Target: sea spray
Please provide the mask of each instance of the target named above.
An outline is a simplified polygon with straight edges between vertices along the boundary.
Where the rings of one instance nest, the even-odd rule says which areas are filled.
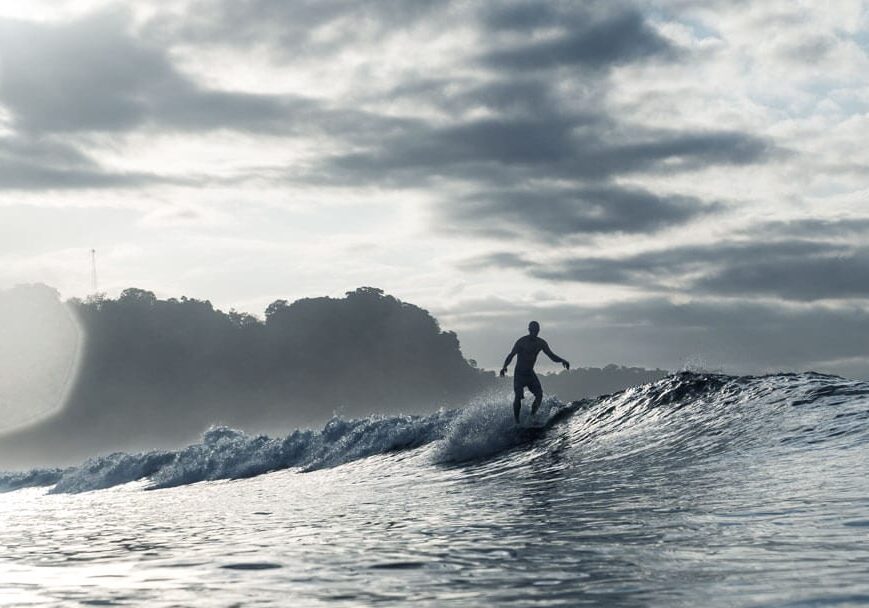
[[[333,467],[372,456],[428,446],[426,460],[432,464],[463,463],[489,458],[532,443],[544,451],[557,443],[581,447],[584,458],[620,459],[643,459],[644,463],[664,462],[669,468],[679,461],[689,464],[697,459],[748,450],[759,445],[814,445],[825,442],[861,442],[869,433],[869,388],[867,384],[819,374],[781,374],[757,377],[736,377],[685,372],[615,394],[568,404],[547,397],[537,417],[543,428],[531,431],[514,426],[510,397],[482,400],[459,410],[446,410],[423,416],[374,416],[350,420],[334,417],[321,430],[299,430],[279,439],[216,426],[204,433],[201,442],[173,451],[110,454],[93,458],[76,467],[0,474],[0,492],[27,487],[50,486],[53,493],[75,493],[98,490],[146,478],[148,488],[164,488],[211,480],[247,478],[287,468],[303,472]],[[848,403],[850,410],[834,409]]]

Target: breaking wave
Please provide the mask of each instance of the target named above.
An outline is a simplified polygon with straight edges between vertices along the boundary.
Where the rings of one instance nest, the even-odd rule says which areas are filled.
[[[178,450],[111,454],[91,458],[80,465],[64,469],[36,469],[24,472],[0,473],[0,491],[12,491],[27,487],[50,487],[50,493],[75,493],[103,489],[143,479],[149,489],[166,488],[210,480],[246,478],[284,469],[295,469],[302,472],[337,466],[374,456],[409,452],[420,458],[420,466],[461,463],[465,466],[492,458],[509,463],[533,447],[535,455],[574,449],[585,462],[616,461],[627,467],[632,459],[642,459],[645,471],[659,463],[671,470],[675,460],[691,463],[762,448],[773,450],[803,450],[864,444],[869,440],[869,384],[816,373],[740,377],[686,372],[612,395],[568,403],[548,397],[537,416],[539,428],[514,427],[508,398],[477,402],[463,409],[442,411],[426,416],[375,416],[351,420],[332,418],[321,430],[298,430],[282,438],[248,434],[228,427],[213,427],[204,433],[200,442]]]

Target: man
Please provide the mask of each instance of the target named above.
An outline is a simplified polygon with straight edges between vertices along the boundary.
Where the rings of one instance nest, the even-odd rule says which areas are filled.
[[[546,341],[538,337],[540,326],[538,322],[532,321],[528,327],[529,335],[524,336],[517,341],[506,359],[499,375],[504,378],[508,367],[514,356],[518,356],[514,374],[514,390],[515,396],[513,406],[515,423],[519,424],[519,415],[525,387],[528,387],[535,397],[530,414],[534,415],[542,402],[543,393],[541,384],[534,371],[534,366],[538,355],[541,350],[553,361],[562,364],[566,370],[571,367],[568,361],[558,356],[551,351]]]

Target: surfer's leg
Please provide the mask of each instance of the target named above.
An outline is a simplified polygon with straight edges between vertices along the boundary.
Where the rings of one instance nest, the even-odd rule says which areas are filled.
[[[532,415],[536,413],[540,406],[542,402],[542,394],[540,394],[535,396],[535,399],[532,405],[531,411]]]
[[[514,383],[514,400],[513,405],[514,419],[517,424],[519,423],[519,418],[521,406],[522,399],[524,396],[524,386],[519,386]]]
[[[529,388],[534,395],[535,399],[532,405],[531,412],[533,416],[540,406],[542,402],[543,394],[542,387],[539,381],[535,376],[534,380],[529,386]]]

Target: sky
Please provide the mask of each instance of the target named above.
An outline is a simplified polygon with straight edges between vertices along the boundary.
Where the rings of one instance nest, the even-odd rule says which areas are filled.
[[[184,295],[259,315],[274,300],[342,294],[359,286],[373,286],[432,311],[445,329],[457,331],[465,355],[494,370],[531,318],[539,320],[553,349],[577,365],[701,366],[735,373],[809,369],[869,378],[869,23],[869,3],[862,1],[659,0],[566,2],[270,0],[33,0],[0,3],[0,288],[37,281],[53,286],[65,297],[84,297],[92,291],[90,249],[97,251],[98,290],[112,296],[133,285],[169,298]]]

